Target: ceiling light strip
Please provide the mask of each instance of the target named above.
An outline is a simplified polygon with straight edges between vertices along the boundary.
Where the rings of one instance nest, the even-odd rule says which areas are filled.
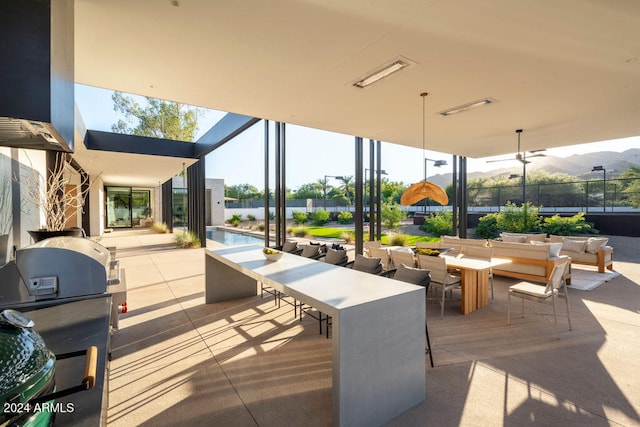
[[[491,104],[495,102],[492,98],[486,98],[481,100],[475,101],[443,111],[439,113],[440,115],[447,116],[470,110],[479,107]]]
[[[396,60],[388,65],[378,70],[366,77],[360,80],[352,85],[359,88],[364,88],[385,78],[411,65],[409,61],[400,60]]]

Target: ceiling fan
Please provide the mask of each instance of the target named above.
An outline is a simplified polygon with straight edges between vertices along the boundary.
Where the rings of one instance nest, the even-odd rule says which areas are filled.
[[[535,157],[543,157],[547,156],[541,152],[546,150],[544,149],[536,150],[525,152],[520,152],[520,136],[523,131],[522,129],[518,129],[515,131],[517,134],[517,153],[514,159],[524,164],[532,163],[526,159],[528,158]],[[510,160],[515,160],[513,159],[498,159],[494,160],[488,160],[487,163],[494,162],[498,162]]]

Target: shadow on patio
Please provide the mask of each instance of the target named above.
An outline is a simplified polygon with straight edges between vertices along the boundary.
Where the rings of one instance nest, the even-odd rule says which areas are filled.
[[[110,374],[109,425],[257,425],[264,426],[288,424],[331,425],[331,341],[318,334],[318,322],[306,316],[302,323],[294,319],[292,307],[284,305],[278,310],[271,297],[260,300],[260,296],[209,305],[204,304],[204,259],[203,250],[178,250],[156,251],[157,246],[143,256],[125,258],[131,311],[121,319],[121,329],[113,338],[113,357]],[[570,291],[573,331],[568,331],[567,318],[559,317],[560,341],[554,339],[551,307],[529,305],[523,320],[516,310],[511,326],[506,326],[506,290],[513,280],[496,277],[495,298],[489,306],[463,317],[456,302],[446,305],[444,319],[440,319],[438,303],[427,302],[427,314],[436,367],[432,369],[425,357],[427,400],[394,419],[387,425],[520,425],[524,424],[569,425],[640,425],[637,344],[640,333],[640,314],[638,310],[640,266],[629,263],[617,263],[616,268],[623,275],[591,291]],[[108,238],[106,244],[118,246],[117,239]]]

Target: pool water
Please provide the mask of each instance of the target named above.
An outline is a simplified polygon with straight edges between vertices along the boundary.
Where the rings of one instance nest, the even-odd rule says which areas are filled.
[[[255,236],[232,232],[224,230],[219,230],[215,228],[208,228],[206,231],[206,238],[229,246],[233,245],[254,244],[261,244],[265,243],[263,239]]]

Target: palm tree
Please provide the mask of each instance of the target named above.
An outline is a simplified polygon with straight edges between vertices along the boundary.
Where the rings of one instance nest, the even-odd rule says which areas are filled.
[[[343,190],[346,197],[348,201],[349,205],[351,205],[351,197],[355,192],[355,186],[353,180],[353,176],[345,176],[342,180],[342,185],[339,187]]]

